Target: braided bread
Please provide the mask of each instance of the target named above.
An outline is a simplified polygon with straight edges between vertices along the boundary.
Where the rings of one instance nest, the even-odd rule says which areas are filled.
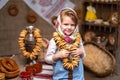
[[[29,66],[26,66],[26,71],[33,72],[31,73],[36,73],[41,72],[42,68],[42,64],[41,63],[37,63]]]

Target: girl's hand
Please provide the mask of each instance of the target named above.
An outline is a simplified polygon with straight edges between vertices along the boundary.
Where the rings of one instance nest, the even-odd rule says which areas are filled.
[[[79,48],[74,48],[71,50],[71,54],[75,56],[75,57],[78,56],[83,56],[83,51]]]
[[[63,58],[68,57],[68,56],[70,52],[67,50],[61,50],[59,53],[60,58]]]
[[[56,54],[56,57],[61,58],[63,58],[68,57],[68,56],[70,52],[67,50],[61,50],[60,52]]]

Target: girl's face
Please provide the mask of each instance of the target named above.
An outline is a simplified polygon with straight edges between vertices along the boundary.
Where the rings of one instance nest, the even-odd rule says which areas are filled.
[[[61,27],[64,34],[69,36],[70,35],[71,35],[75,28],[75,22],[68,16],[64,16],[63,20],[62,18]]]

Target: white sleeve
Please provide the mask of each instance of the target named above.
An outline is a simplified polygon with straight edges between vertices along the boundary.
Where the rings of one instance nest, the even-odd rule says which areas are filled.
[[[53,58],[52,58],[55,53],[57,48],[56,45],[56,44],[53,38],[50,40],[50,41],[47,51],[45,58],[45,61],[50,64],[53,64],[54,63]]]
[[[82,48],[83,54],[82,58],[86,57],[86,55],[83,44],[83,43],[81,39],[80,46],[79,46],[81,50]]]

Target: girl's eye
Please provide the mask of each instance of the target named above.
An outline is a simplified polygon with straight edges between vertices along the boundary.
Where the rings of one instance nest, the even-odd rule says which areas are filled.
[[[70,24],[64,24],[66,26]]]
[[[71,26],[75,26],[75,24],[71,24]]]
[[[71,26],[75,26],[75,24],[63,24],[66,26],[70,25]]]

